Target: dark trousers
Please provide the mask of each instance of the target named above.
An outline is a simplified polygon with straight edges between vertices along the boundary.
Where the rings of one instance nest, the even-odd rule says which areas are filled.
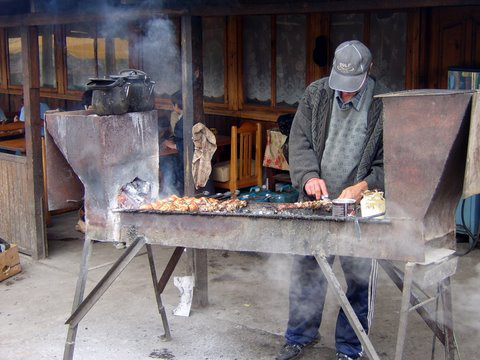
[[[319,336],[318,332],[321,322],[327,288],[327,281],[314,257],[310,256],[295,256],[292,269],[289,297],[289,318],[287,330],[285,335],[287,343],[305,345],[313,341]],[[348,257],[340,257],[341,264],[345,277],[348,289],[346,295],[355,312],[366,332],[368,332],[373,313],[376,273],[377,267],[375,261],[371,259]],[[335,336],[336,340],[336,350],[353,358],[357,357],[362,351],[362,346],[342,309],[341,308],[337,319]],[[334,263],[334,257],[327,258],[330,265]]]

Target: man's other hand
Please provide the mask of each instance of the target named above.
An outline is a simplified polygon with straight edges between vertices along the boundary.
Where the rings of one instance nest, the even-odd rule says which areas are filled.
[[[368,185],[366,181],[362,181],[352,186],[345,188],[342,192],[339,197],[340,199],[343,198],[355,199],[356,202],[359,202],[362,196],[363,192],[364,192],[368,189]]]
[[[320,200],[322,196],[328,197],[328,193],[327,188],[325,181],[319,178],[313,178],[309,180],[308,180],[306,184],[305,185],[305,190],[306,194],[310,196],[314,196],[316,200]]]

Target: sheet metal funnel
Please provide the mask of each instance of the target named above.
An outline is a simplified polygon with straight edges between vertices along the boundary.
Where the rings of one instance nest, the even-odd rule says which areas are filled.
[[[66,159],[85,186],[85,205],[87,225],[87,231],[86,235],[93,239],[104,241],[114,241],[118,239],[116,217],[110,210],[117,207],[116,198],[122,186],[132,181],[137,177],[151,184],[153,193],[158,194],[159,180],[159,157],[157,112],[155,111],[127,113],[122,115],[98,116],[88,111],[58,112],[47,115],[47,130]]]
[[[435,241],[435,246],[454,247],[455,210],[461,196],[465,167],[471,106],[472,92],[464,92],[445,90],[413,90],[381,95],[384,105],[384,156],[386,199],[386,215],[390,218],[405,218],[414,220],[423,224],[422,237],[425,242]]]

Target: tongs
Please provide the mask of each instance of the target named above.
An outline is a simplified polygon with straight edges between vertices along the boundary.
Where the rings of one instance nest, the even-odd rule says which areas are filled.
[[[195,197],[204,197],[211,198],[219,200],[223,200],[227,199],[231,197],[237,197],[240,193],[240,191],[239,190],[235,190],[233,194],[232,193],[231,191],[228,191],[224,193],[221,193],[211,194],[207,191],[202,191],[204,192],[195,195]]]

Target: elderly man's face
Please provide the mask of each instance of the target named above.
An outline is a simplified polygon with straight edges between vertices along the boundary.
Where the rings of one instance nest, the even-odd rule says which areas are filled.
[[[341,92],[342,101],[345,103],[349,102],[358,92],[358,91],[354,92]]]

